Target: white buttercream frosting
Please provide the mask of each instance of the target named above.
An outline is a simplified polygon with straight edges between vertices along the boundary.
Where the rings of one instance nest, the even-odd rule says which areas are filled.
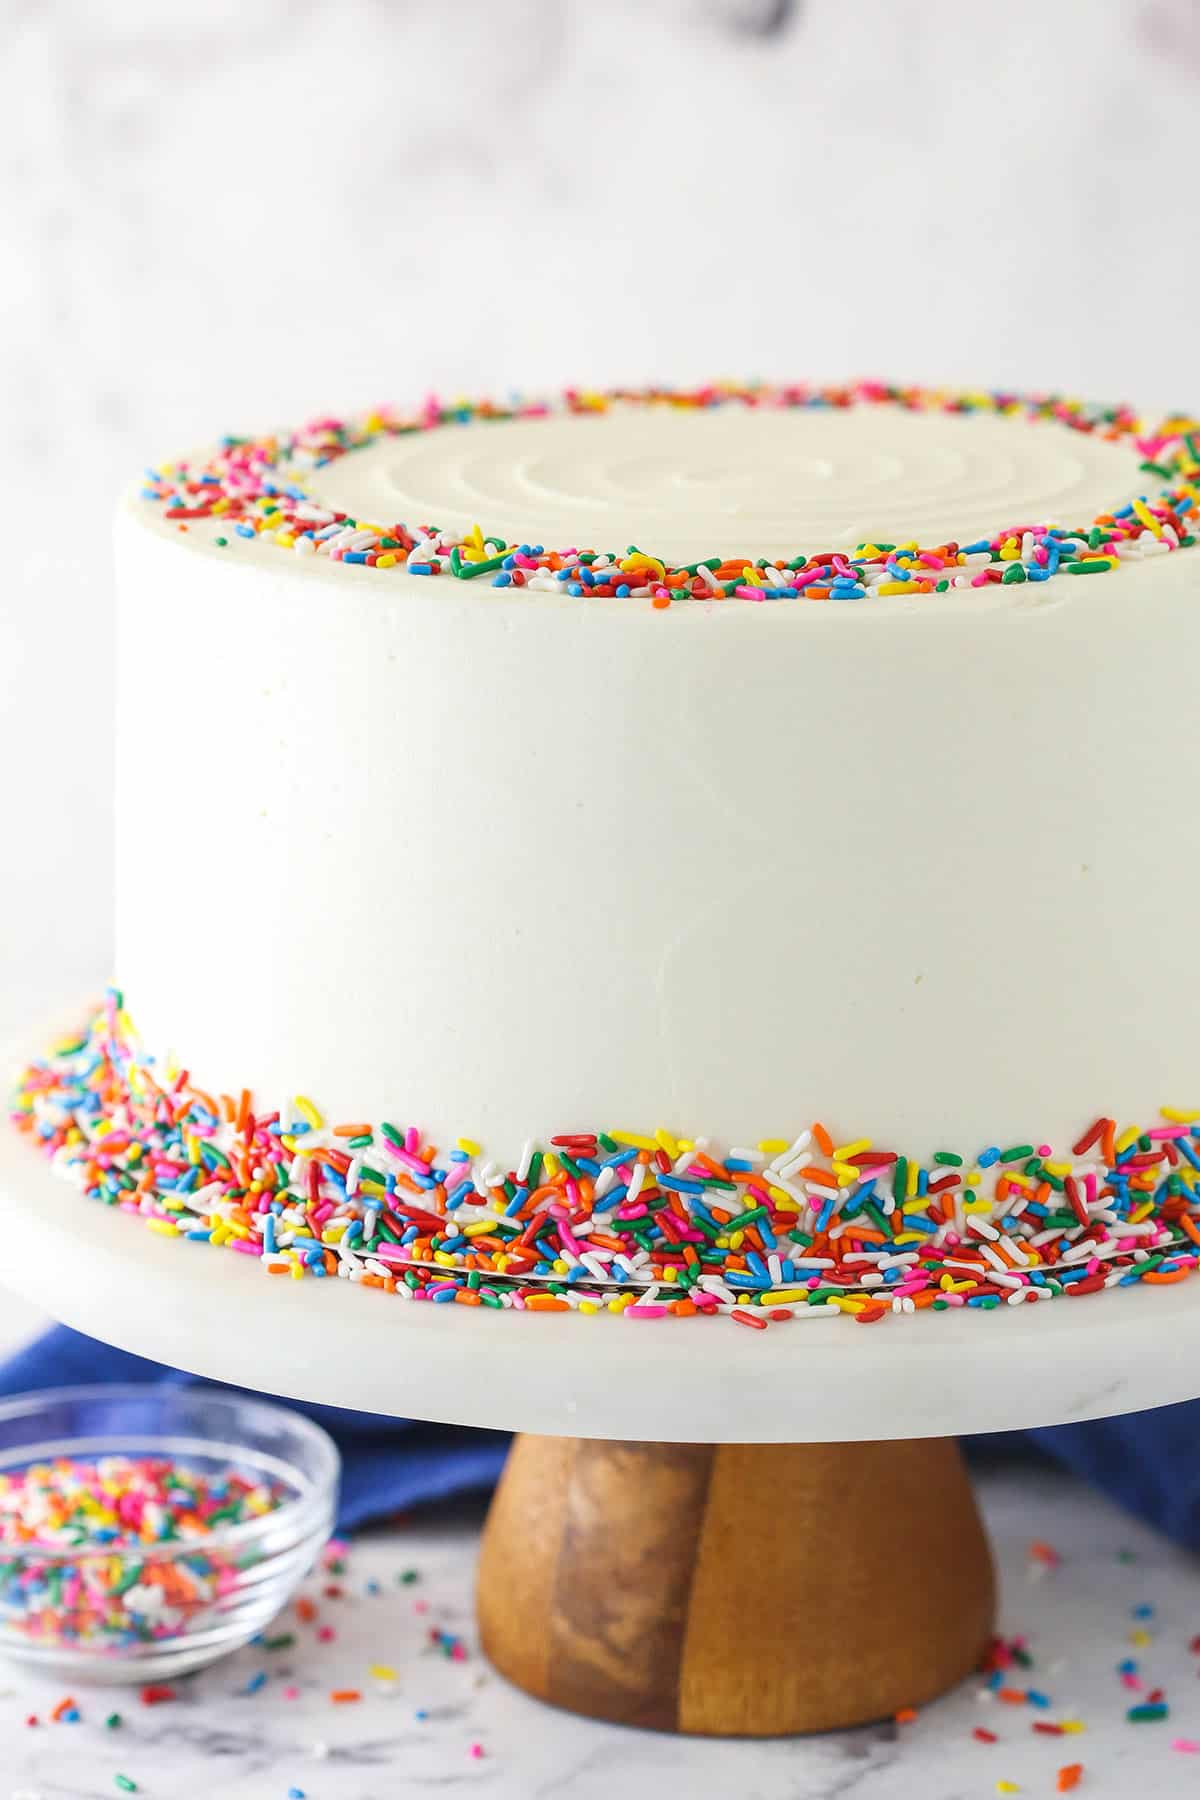
[[[849,605],[692,603],[659,615],[637,600],[600,603],[307,560],[255,541],[214,551],[211,520],[180,534],[135,500],[119,518],[118,975],[145,1040],[216,1088],[252,1087],[266,1105],[303,1090],[336,1116],[418,1123],[439,1143],[468,1132],[511,1161],[526,1137],[559,1129],[669,1127],[739,1143],[791,1132],[819,1116],[841,1140],[867,1133],[917,1154],[1030,1138],[1061,1145],[1103,1108],[1137,1120],[1196,1097],[1192,1021],[1200,993],[1190,941],[1198,857],[1187,827],[1200,769],[1192,711],[1200,645],[1200,554],[1165,555],[1106,577]],[[1053,517],[1075,524],[1145,486],[1134,450],[1025,420],[894,413],[721,411],[488,423],[380,441],[305,477],[316,499],[360,515],[499,529],[545,544],[770,555],[916,531],[933,541]]]

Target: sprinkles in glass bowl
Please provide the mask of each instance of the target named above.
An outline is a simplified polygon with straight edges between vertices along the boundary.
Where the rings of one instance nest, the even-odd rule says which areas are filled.
[[[338,1463],[333,1443],[319,1427],[281,1407],[201,1387],[111,1385],[30,1393],[0,1404],[0,1651],[42,1667],[83,1679],[143,1681],[187,1672],[246,1642],[275,1615],[307,1572],[332,1530]]]

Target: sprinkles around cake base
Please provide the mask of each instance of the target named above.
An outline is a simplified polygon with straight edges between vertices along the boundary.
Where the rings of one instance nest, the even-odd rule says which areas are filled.
[[[791,1136],[722,1152],[707,1139],[616,1129],[566,1133],[525,1145],[515,1168],[506,1168],[465,1137],[448,1150],[428,1144],[416,1126],[326,1121],[305,1096],[290,1102],[286,1114],[256,1111],[251,1093],[212,1096],[144,1054],[115,991],[80,1036],[28,1066],[15,1093],[14,1122],[87,1196],[128,1213],[156,1233],[252,1256],[273,1276],[347,1280],[413,1301],[529,1312],[611,1312],[632,1320],[726,1316],[749,1328],[843,1313],[866,1325],[893,1314],[1034,1304],[1139,1283],[1174,1284],[1200,1264],[1200,1112],[1164,1107],[1157,1123],[1124,1126],[1100,1116],[1065,1152],[1041,1141],[985,1146],[972,1156],[941,1149],[926,1166],[864,1136],[838,1144],[820,1121]]]
[[[205,520],[223,549],[256,539],[294,554],[426,577],[487,578],[493,587],[553,591],[584,599],[647,599],[660,611],[683,601],[846,601],[922,594],[1108,573],[1126,562],[1193,546],[1200,496],[1200,424],[1180,413],[1154,425],[1125,407],[1092,406],[1064,396],[941,390],[860,382],[843,386],[714,384],[696,389],[568,390],[558,402],[428,402],[412,414],[380,408],[358,420],[319,418],[299,431],[258,437],[226,437],[206,459],[169,463],[146,471],[139,498],[182,532]],[[602,414],[615,404],[671,410],[740,406],[768,411],[888,406],[909,412],[982,413],[1019,419],[1129,445],[1154,491],[1071,526],[1057,521],[1002,521],[995,531],[973,541],[862,543],[849,553],[808,547],[774,561],[729,549],[683,565],[634,544],[621,549],[561,548],[517,541],[502,529],[475,524],[465,536],[430,522],[369,521],[323,505],[304,486],[307,475],[382,438],[488,421]]]

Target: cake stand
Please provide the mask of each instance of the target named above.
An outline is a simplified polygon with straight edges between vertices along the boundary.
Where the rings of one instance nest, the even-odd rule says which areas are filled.
[[[78,1194],[17,1132],[0,1122],[0,1282],[80,1332],[208,1377],[308,1401],[519,1432],[488,1517],[477,1591],[483,1647],[498,1670],[531,1694],[583,1714],[681,1732],[762,1736],[847,1726],[926,1702],[971,1672],[989,1638],[994,1604],[991,1558],[954,1435],[1091,1419],[1200,1395],[1200,1279],[1159,1290],[1116,1289],[1085,1305],[1064,1300],[984,1313],[921,1314],[863,1329],[832,1313],[747,1331],[725,1320],[630,1321],[408,1303],[335,1280],[269,1280],[252,1260],[161,1237]]]

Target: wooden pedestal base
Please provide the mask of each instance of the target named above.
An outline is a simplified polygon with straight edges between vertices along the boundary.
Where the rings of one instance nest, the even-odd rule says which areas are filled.
[[[483,1649],[498,1671],[531,1695],[569,1710],[612,1721],[692,1734],[766,1736],[830,1729],[874,1720],[931,1700],[970,1673],[985,1649],[993,1619],[993,1574],[989,1550],[957,1447],[951,1439],[799,1446],[713,1446],[517,1437],[491,1509],[481,1551],[478,1604]]]

